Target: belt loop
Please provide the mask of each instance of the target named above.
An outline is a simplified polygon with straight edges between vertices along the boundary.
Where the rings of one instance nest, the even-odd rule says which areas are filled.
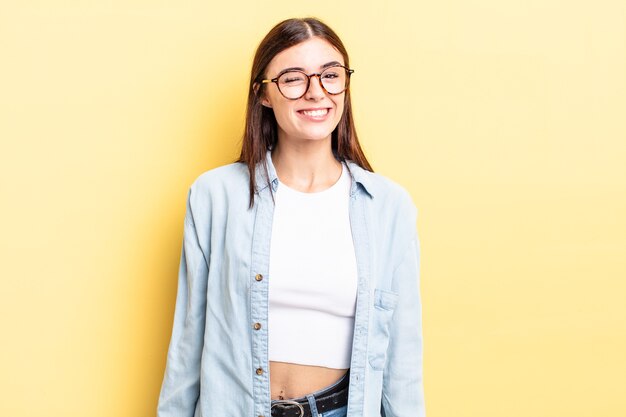
[[[307,400],[309,404],[311,415],[311,417],[318,417],[319,414],[318,413],[317,409],[316,400],[314,396],[310,394],[308,395],[306,395]]]

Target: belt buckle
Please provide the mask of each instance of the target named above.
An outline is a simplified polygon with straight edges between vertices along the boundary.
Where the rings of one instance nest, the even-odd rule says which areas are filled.
[[[300,414],[301,415],[297,417],[303,417],[304,415],[304,410],[303,406],[299,403],[295,401],[291,400],[277,400],[277,402],[271,405],[270,412],[271,415],[271,409],[275,406],[281,404],[290,404],[295,405],[299,408]]]

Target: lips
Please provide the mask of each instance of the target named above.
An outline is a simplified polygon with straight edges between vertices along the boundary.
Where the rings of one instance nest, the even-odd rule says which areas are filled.
[[[303,110],[301,111],[304,115],[314,117],[320,117],[325,115],[328,113],[328,109],[316,109],[314,110]]]
[[[300,116],[308,120],[317,121],[322,121],[326,119],[329,114],[330,110],[329,108],[311,108],[307,109],[298,110],[297,112]]]

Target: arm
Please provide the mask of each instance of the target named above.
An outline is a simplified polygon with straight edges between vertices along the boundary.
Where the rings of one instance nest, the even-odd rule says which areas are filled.
[[[416,234],[405,251],[400,263],[393,272],[393,288],[400,296],[390,324],[390,337],[388,349],[388,356],[383,375],[382,412],[383,417],[425,417],[425,408],[423,388],[423,369],[422,356],[423,352],[420,283],[419,271],[420,259],[419,241]]]
[[[208,259],[200,245],[191,206],[192,188],[189,189],[186,213],[184,223],[184,233],[178,280],[178,286],[172,334],[169,346],[164,379],[162,385],[157,408],[157,417],[193,417],[200,390],[200,370],[205,325],[206,299],[208,272]]]

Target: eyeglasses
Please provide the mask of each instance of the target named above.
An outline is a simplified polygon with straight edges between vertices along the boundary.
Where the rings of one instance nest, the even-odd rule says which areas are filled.
[[[325,69],[320,73],[307,74],[299,70],[289,70],[279,73],[277,77],[272,79],[265,79],[260,81],[264,84],[272,82],[276,84],[280,93],[286,98],[290,100],[296,100],[304,96],[309,89],[311,77],[317,76],[321,87],[327,93],[333,95],[337,95],[342,93],[348,89],[350,77],[354,70],[341,65],[335,65]]]

